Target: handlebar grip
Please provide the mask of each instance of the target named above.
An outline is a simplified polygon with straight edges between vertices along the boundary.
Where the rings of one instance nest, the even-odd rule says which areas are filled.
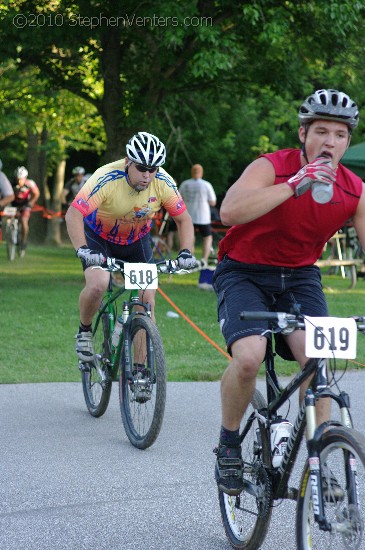
[[[177,260],[162,260],[155,263],[159,266],[160,273],[171,273],[175,272],[178,268],[178,264]]]
[[[279,319],[278,314],[277,312],[254,311],[242,311],[239,316],[240,320],[266,320],[268,321],[273,320],[277,321]]]

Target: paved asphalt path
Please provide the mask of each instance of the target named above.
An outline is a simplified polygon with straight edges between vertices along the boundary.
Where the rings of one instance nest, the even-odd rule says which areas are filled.
[[[110,405],[103,418],[94,419],[87,413],[80,383],[57,383],[53,384],[0,385],[0,433],[1,449],[0,472],[0,550],[214,550],[231,548],[226,539],[221,523],[216,489],[213,477],[214,457],[212,450],[216,443],[220,422],[219,383],[169,383],[164,423],[158,439],[150,449],[143,451],[133,448],[124,433],[120,418],[117,385],[114,384]],[[294,530],[295,502],[283,502],[275,508],[270,529],[262,550],[295,550]],[[348,373],[340,387],[351,389],[352,405],[357,427],[365,426],[364,390],[365,373]],[[293,399],[290,416],[294,414],[296,407]]]

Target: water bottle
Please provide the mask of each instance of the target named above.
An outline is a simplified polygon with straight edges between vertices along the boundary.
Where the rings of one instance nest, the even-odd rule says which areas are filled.
[[[319,182],[314,182],[312,186],[312,196],[314,201],[320,204],[324,204],[329,202],[333,196],[333,184],[327,184]]]
[[[313,183],[312,188],[312,197],[314,201],[320,204],[324,204],[329,202],[332,199],[334,190],[333,189],[333,184],[327,184],[319,181]],[[320,154],[317,158],[322,158]],[[331,167],[331,164],[328,165]]]
[[[270,428],[271,434],[271,442],[272,464],[274,468],[278,468],[280,465],[291,433],[292,425],[288,420],[284,419],[278,419],[272,423]]]
[[[123,317],[121,314],[117,319],[117,321],[115,325],[112,337],[112,345],[115,347],[117,347],[119,340],[119,338],[123,328]]]

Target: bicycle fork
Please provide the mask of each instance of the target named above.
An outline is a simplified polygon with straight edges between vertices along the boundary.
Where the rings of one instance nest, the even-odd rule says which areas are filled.
[[[325,501],[323,491],[320,456],[321,448],[321,440],[324,432],[333,426],[344,426],[347,428],[352,428],[352,423],[349,411],[349,395],[342,391],[338,396],[326,388],[323,392],[321,396],[333,398],[340,406],[341,418],[341,422],[330,420],[322,424],[317,428],[315,403],[316,399],[312,389],[308,389],[305,398],[305,406],[307,429],[307,443],[310,481],[312,497],[312,502],[314,518],[318,524],[320,529],[324,531],[342,531],[341,521],[333,524],[327,521],[325,513]],[[356,463],[356,458],[350,453],[344,451],[345,455],[345,461],[346,483],[349,501],[348,504],[358,506]]]

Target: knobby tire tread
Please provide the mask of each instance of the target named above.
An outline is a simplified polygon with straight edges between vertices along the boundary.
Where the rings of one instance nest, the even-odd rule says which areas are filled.
[[[255,525],[245,540],[241,540],[236,537],[230,526],[230,519],[227,515],[227,510],[225,504],[225,500],[228,496],[218,489],[220,510],[224,529],[227,537],[230,543],[234,548],[248,550],[256,550],[260,547],[266,536],[270,523],[272,510],[271,501],[265,514],[257,517]],[[267,432],[262,424],[259,424],[263,450],[263,460],[266,465],[271,461],[270,452],[270,442],[268,438]],[[267,408],[267,402],[259,391],[255,390],[251,403],[253,409],[260,410]],[[249,437],[251,433],[255,428],[255,422],[247,434],[245,439]],[[271,493],[271,485],[267,487],[267,491]],[[242,446],[244,447],[245,441],[243,439]],[[244,450],[242,456],[245,459]],[[244,492],[241,494],[244,499]],[[234,499],[236,497],[230,497]]]
[[[125,341],[121,356],[121,361],[119,391],[121,417],[126,434],[133,446],[141,449],[145,449],[151,446],[155,441],[160,431],[162,425],[165,407],[166,397],[166,371],[165,356],[162,339],[155,323],[148,315],[136,315],[132,321],[128,333],[126,330],[124,336]],[[142,404],[137,405],[132,403],[128,380],[125,374],[125,368],[126,364],[125,357],[127,348],[130,352],[133,348],[133,340],[136,334],[142,330],[147,333],[149,338],[153,345],[156,382],[154,383],[153,390],[154,395],[153,400],[154,405],[152,406],[152,401]],[[138,423],[144,414],[147,418],[147,413],[149,407],[153,407],[151,414],[152,418],[149,429],[146,433],[141,434]],[[131,354],[129,360],[133,357]]]
[[[112,387],[112,380],[109,372],[107,372],[107,377],[104,383],[104,387],[100,386],[101,392],[101,396],[99,402],[95,403],[90,392],[90,375],[93,376],[95,372],[95,368],[92,368],[92,372],[82,372],[82,383],[85,402],[89,413],[96,418],[102,416],[106,411],[109,403]],[[111,357],[111,338],[110,334],[108,313],[103,313],[101,316],[100,321],[97,327],[96,331],[102,331],[103,333],[102,341],[103,351],[106,357]],[[94,349],[95,353],[102,351]],[[100,309],[104,306],[101,303]]]

